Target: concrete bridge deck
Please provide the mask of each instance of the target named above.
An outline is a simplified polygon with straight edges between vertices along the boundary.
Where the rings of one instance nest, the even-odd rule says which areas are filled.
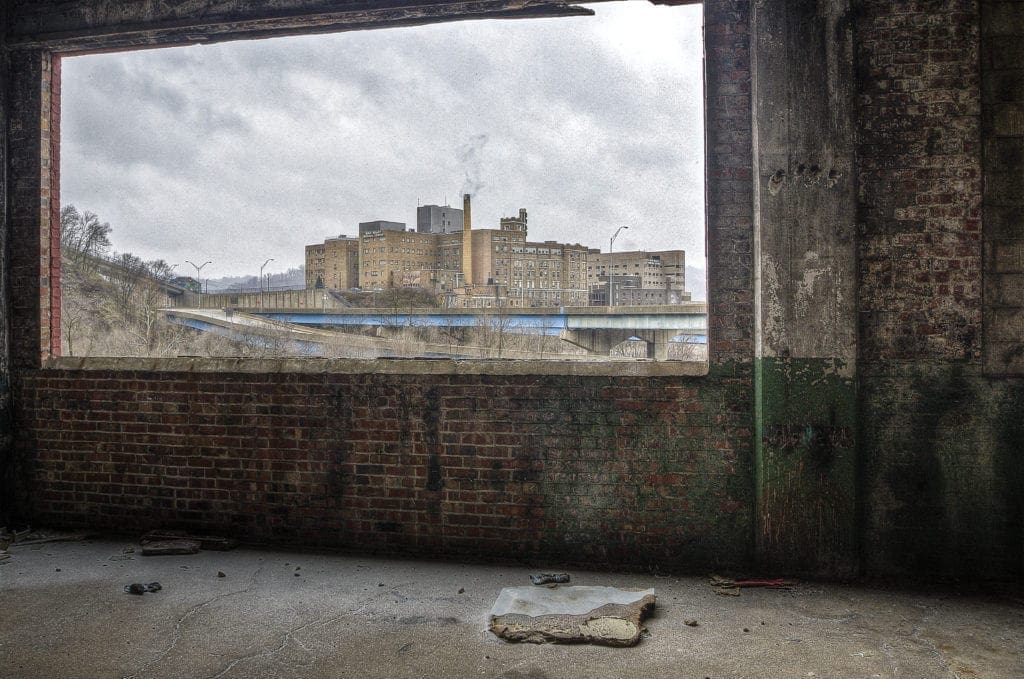
[[[467,359],[498,358],[534,359],[538,357],[535,351],[521,351],[512,348],[423,342],[397,337],[379,336],[375,337],[306,327],[265,318],[249,313],[209,309],[174,309],[162,309],[165,320],[172,323],[250,343],[259,348],[270,350],[283,350],[305,356],[330,356],[342,347],[349,357],[368,358],[386,357],[399,358],[463,358]],[[563,352],[548,354],[549,358],[576,359],[588,357],[584,351],[567,346]]]
[[[308,309],[180,309],[169,309],[165,312],[171,320],[197,329],[259,334],[268,328],[295,328],[290,337],[291,341],[321,344],[326,341],[303,335],[298,329],[355,326],[376,328],[380,337],[396,336],[402,329],[418,327],[488,328],[510,333],[554,336],[591,354],[607,356],[615,346],[634,338],[648,342],[648,358],[667,359],[669,343],[682,337],[689,342],[706,343],[707,325],[706,305],[702,302],[679,305],[628,307],[568,307],[544,309]],[[449,346],[443,353],[449,356],[453,348]],[[337,334],[327,333],[336,342]],[[475,350],[469,356],[480,356]],[[371,343],[374,338],[361,338]]]
[[[706,334],[707,326],[706,303],[690,303],[679,305],[604,308],[600,307],[567,307],[544,309],[344,309],[325,310],[303,309],[245,309],[249,313],[274,320],[301,325],[329,326],[334,325],[474,327],[494,325],[500,323],[503,327],[535,332],[544,331],[553,335],[565,330],[618,329],[655,330],[674,330],[683,334]]]

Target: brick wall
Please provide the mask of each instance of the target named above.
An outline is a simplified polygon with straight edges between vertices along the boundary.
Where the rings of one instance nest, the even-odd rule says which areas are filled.
[[[709,336],[709,350],[712,362],[725,361],[750,362],[753,356],[753,260],[751,91],[749,17],[750,9],[748,0],[720,0],[705,2],[706,102],[706,173]]]
[[[861,318],[862,357],[868,359],[971,359],[981,354],[981,209],[979,29],[976,0],[895,2],[866,0],[858,28],[858,69],[860,118],[858,148],[860,196]]]
[[[5,513],[13,493],[12,438],[10,378],[9,311],[8,263],[6,258],[0,256],[0,516]],[[7,190],[7,169],[8,157],[7,140],[9,71],[5,37],[0,30],[0,215],[4,228],[0,228],[0,252],[7,252],[9,244]],[[0,10],[0,26],[5,18]]]
[[[264,374],[74,371],[36,371],[19,379],[19,450],[24,459],[23,500],[35,522],[135,532],[159,526],[175,526],[260,540],[440,555],[540,558],[645,567],[673,568],[745,563],[748,559],[751,518],[749,378],[745,375],[676,379],[545,377],[458,377],[272,373]]]
[[[1020,491],[1024,486],[1024,464],[1019,453],[1024,417],[1024,382],[983,377],[982,223],[991,224],[995,214],[982,214],[982,116],[979,2],[969,0],[897,2],[865,1],[858,21],[859,125],[858,131],[860,291],[860,337],[859,386],[862,460],[863,554],[868,572],[980,578],[1024,575],[1024,525]]]
[[[982,4],[982,93],[984,109],[982,117],[983,152],[985,176],[984,209],[984,300],[985,337],[984,360],[986,372],[993,375],[1024,375],[1024,3],[1004,0],[986,0]]]

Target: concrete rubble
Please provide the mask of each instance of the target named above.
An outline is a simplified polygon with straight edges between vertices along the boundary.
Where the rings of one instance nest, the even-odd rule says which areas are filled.
[[[536,643],[590,643],[611,646],[632,646],[638,644],[643,630],[642,621],[656,605],[655,589],[627,590],[603,586],[573,586],[555,588],[515,587],[503,588],[490,612],[489,630],[506,641]]]

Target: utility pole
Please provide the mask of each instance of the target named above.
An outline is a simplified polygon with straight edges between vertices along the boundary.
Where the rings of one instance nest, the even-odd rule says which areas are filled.
[[[615,240],[621,231],[630,228],[627,226],[620,226],[611,237],[610,242],[608,264],[609,294],[608,306],[610,311],[613,304],[613,289],[612,266],[612,254]]]

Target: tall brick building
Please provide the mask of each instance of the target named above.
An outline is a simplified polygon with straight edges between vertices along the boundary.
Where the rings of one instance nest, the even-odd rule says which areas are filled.
[[[359,249],[360,239],[342,235],[336,238],[330,238],[319,244],[307,245],[305,249],[305,271],[307,288],[323,287],[339,290],[346,290],[359,285]]]
[[[572,563],[660,572],[729,569],[742,572],[1020,582],[1024,577],[1024,152],[1024,3],[1007,0],[705,0],[704,11],[709,360],[706,368],[658,363],[573,368],[545,362],[297,361],[269,364],[188,358],[101,360],[61,357],[60,182],[61,55],[456,19],[587,13],[562,2],[373,2],[299,1],[190,3],[40,0],[4,4],[0,17],[3,145],[0,341],[0,521],[134,533],[170,526],[248,540],[422,556]]]

